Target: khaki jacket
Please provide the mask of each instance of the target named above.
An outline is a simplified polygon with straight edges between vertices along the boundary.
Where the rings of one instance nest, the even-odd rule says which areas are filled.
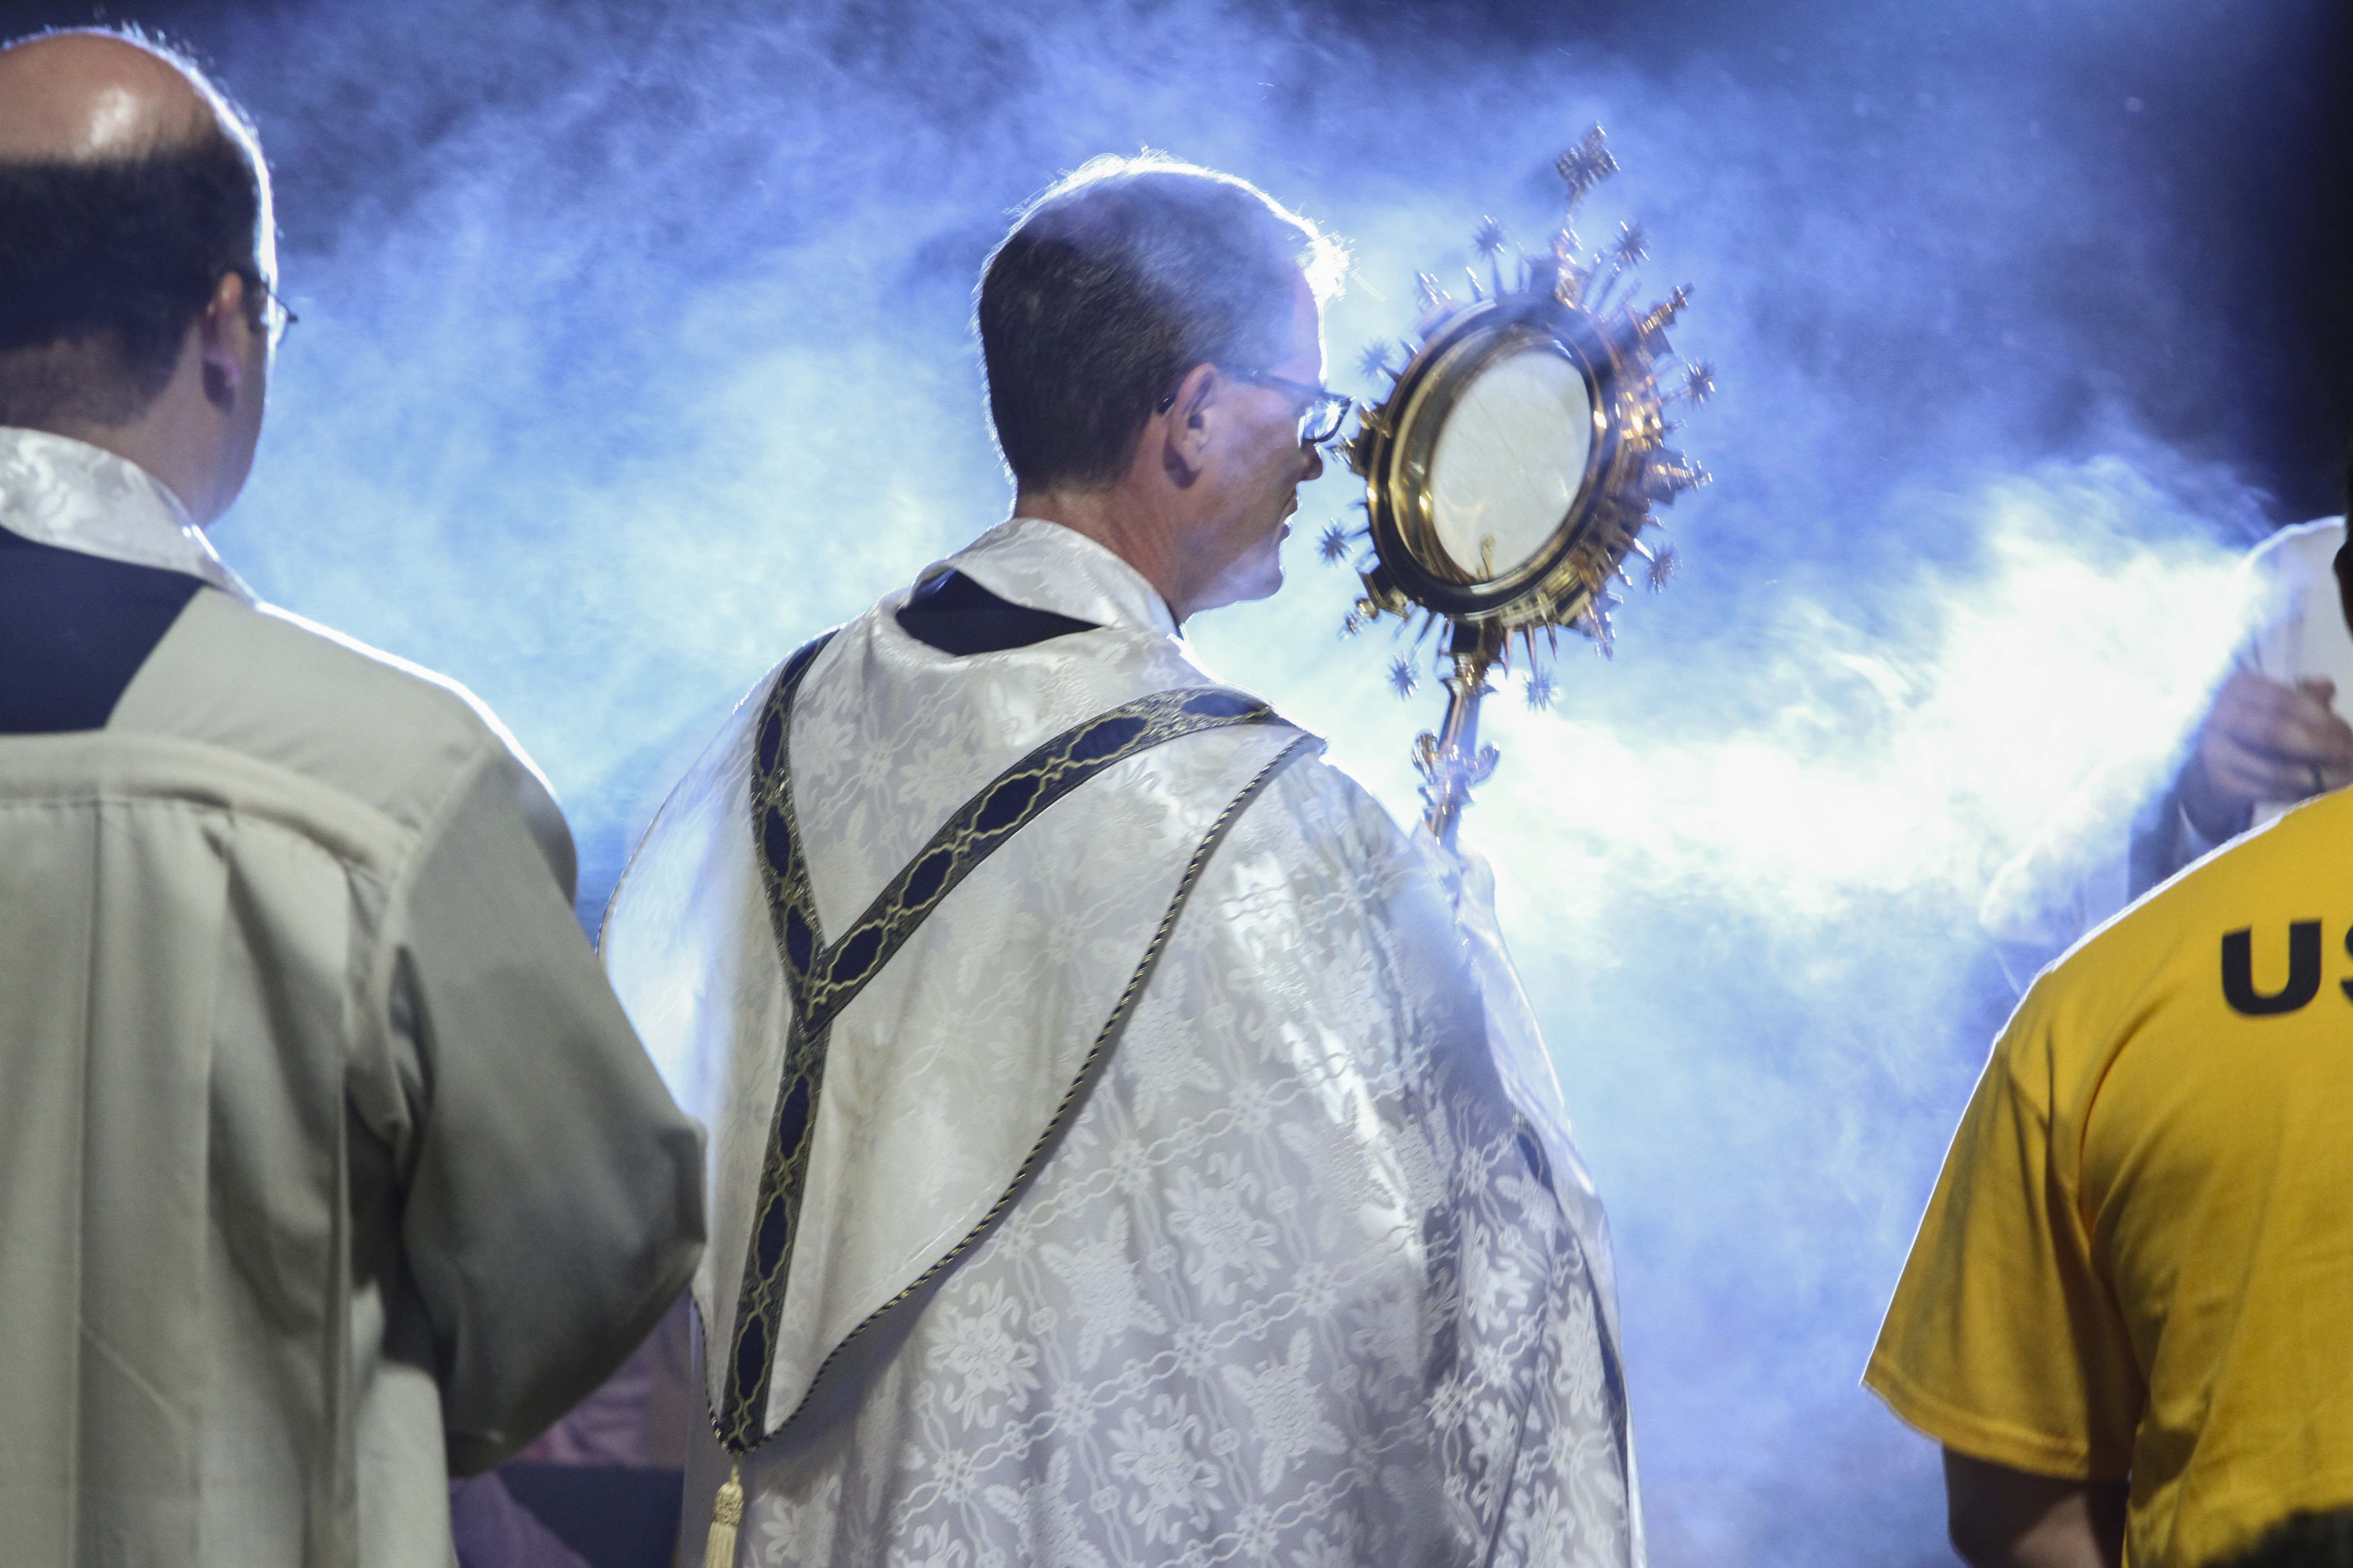
[[[702,1240],[699,1131],[673,1105],[601,978],[572,913],[573,846],[547,789],[490,717],[459,689],[214,587],[191,599],[99,731],[0,738],[0,1538],[7,1561],[47,1564],[445,1564],[452,1559],[445,1480],[496,1463],[598,1384],[684,1288]]]

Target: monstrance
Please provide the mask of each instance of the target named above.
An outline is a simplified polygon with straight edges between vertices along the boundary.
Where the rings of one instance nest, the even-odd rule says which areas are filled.
[[[1352,471],[1366,481],[1365,527],[1326,529],[1321,554],[1335,562],[1368,538],[1374,557],[1360,566],[1364,590],[1345,626],[1351,634],[1383,615],[1398,616],[1417,646],[1441,623],[1448,628],[1448,703],[1440,731],[1420,734],[1414,749],[1430,830],[1450,847],[1472,790],[1493,773],[1497,752],[1478,742],[1478,710],[1491,673],[1522,661],[1531,706],[1548,707],[1555,694],[1558,631],[1565,626],[1610,652],[1613,580],[1627,584],[1626,557],[1641,556],[1651,588],[1662,587],[1674,568],[1674,551],[1641,541],[1652,510],[1710,477],[1664,442],[1675,426],[1667,405],[1704,402],[1714,384],[1706,364],[1683,365],[1672,391],[1660,391],[1660,363],[1672,357],[1665,332],[1689,299],[1685,288],[1638,315],[1630,302],[1632,268],[1645,255],[1641,226],[1624,224],[1615,243],[1581,256],[1573,221],[1585,195],[1619,168],[1598,125],[1555,165],[1567,184],[1566,212],[1546,255],[1517,255],[1516,287],[1505,287],[1503,226],[1488,218],[1472,239],[1490,268],[1489,287],[1469,268],[1470,300],[1458,302],[1424,273],[1415,346],[1403,368],[1392,368],[1387,344],[1366,351],[1365,370],[1392,378],[1388,396],[1364,411],[1343,449]],[[1401,696],[1418,684],[1412,658],[1399,656],[1389,675]]]

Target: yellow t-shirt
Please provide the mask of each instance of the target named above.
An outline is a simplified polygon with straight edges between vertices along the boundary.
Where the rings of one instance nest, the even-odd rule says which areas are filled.
[[[2191,1568],[2238,1549],[2290,1512],[2353,1503],[2353,790],[2315,801],[2179,877],[2090,937],[2037,981],[1997,1043],[1952,1144],[1864,1378],[1902,1418],[1957,1452],[2026,1471],[2080,1479],[2131,1479],[2126,1559],[2137,1568]]]

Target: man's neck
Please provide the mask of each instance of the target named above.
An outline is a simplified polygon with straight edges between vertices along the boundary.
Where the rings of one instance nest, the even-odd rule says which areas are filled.
[[[1183,579],[1172,533],[1121,487],[1102,490],[1075,491],[1064,489],[1020,491],[1015,499],[1013,515],[1057,523],[1102,545],[1143,575],[1169,608],[1172,616],[1181,626],[1187,611],[1180,594]]]
[[[95,447],[135,466],[165,488],[199,528],[208,526],[226,508],[228,498],[220,495],[220,418],[206,399],[198,325],[190,325],[170,379],[128,418],[112,424],[71,417],[27,419],[21,426]],[[119,368],[96,357],[87,343],[14,351],[14,354],[47,356],[58,374],[78,377],[119,374]]]
[[[213,521],[213,515],[199,510],[210,498],[204,482],[201,458],[187,449],[187,442],[174,440],[170,423],[155,418],[152,409],[130,423],[105,426],[79,420],[32,420],[24,426],[74,440],[107,452],[135,466],[162,484],[201,528]]]

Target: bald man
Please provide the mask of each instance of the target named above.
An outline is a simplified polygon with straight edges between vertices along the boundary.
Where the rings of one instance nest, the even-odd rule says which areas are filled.
[[[237,496],[254,456],[277,333],[269,184],[252,129],[187,63],[120,35],[51,34],[0,50],[0,1558],[37,1564],[433,1564],[452,1560],[446,1477],[491,1466],[599,1383],[682,1289],[702,1243],[699,1134],[670,1100],[595,966],[571,910],[573,845],[544,783],[491,715],[459,688],[256,604],[201,531]]]

